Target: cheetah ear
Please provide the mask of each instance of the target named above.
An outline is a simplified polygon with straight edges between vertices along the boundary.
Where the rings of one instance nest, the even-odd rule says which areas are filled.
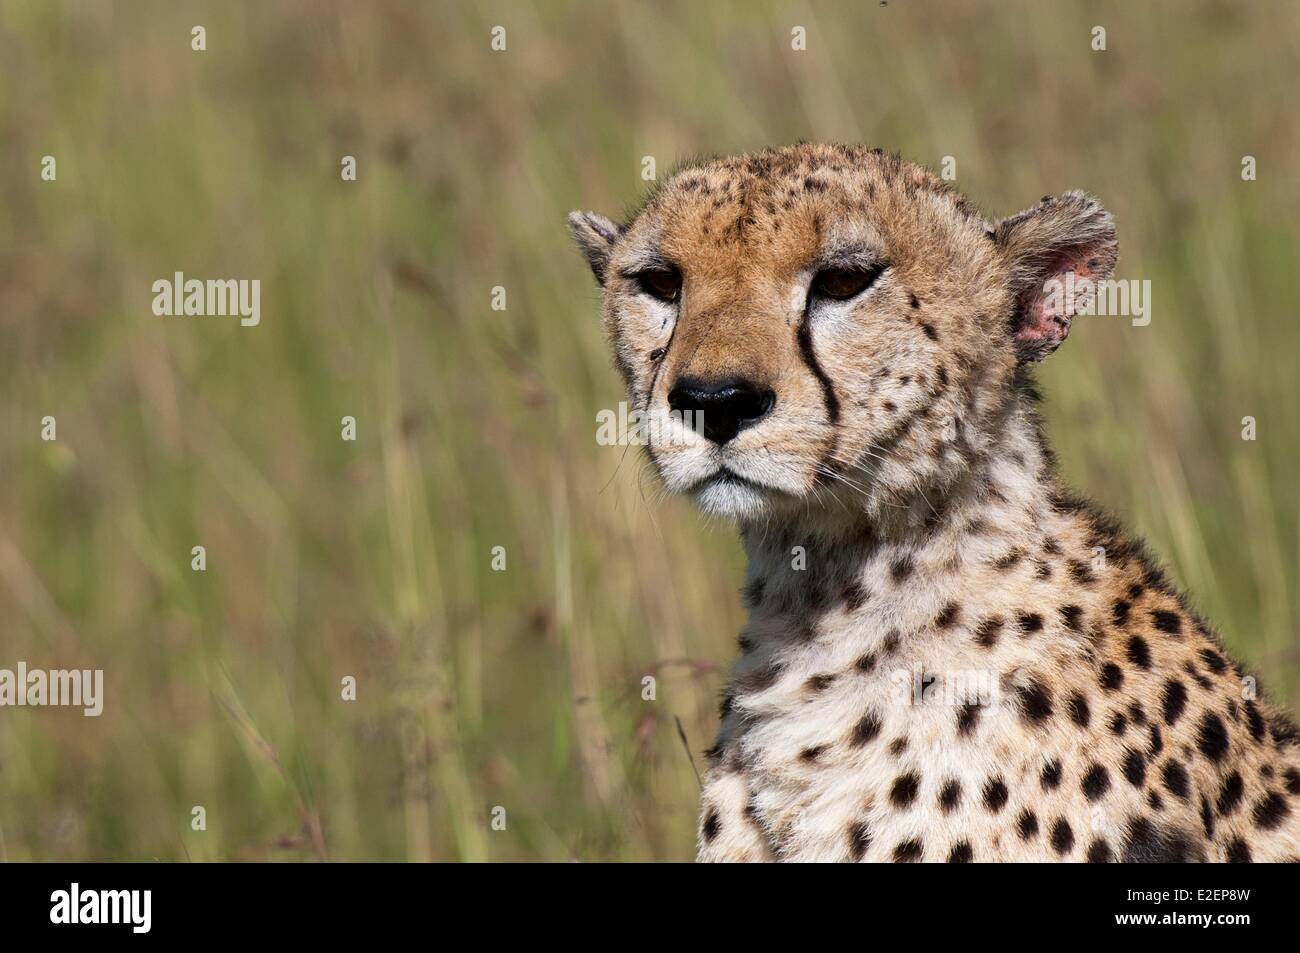
[[[1110,277],[1119,254],[1113,217],[1097,202],[1081,191],[1071,191],[1057,198],[1045,197],[1040,205],[997,222],[991,235],[1007,261],[1014,300],[1011,328],[1020,362],[1040,361],[1058,348],[1068,335],[1073,317],[1091,301],[1098,283]]]
[[[608,219],[596,213],[575,211],[570,213],[567,219],[569,230],[586,258],[599,284],[604,285],[606,268],[614,246],[622,230]]]

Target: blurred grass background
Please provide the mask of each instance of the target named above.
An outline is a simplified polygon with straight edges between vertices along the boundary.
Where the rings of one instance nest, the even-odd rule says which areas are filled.
[[[562,224],[578,206],[616,215],[642,192],[641,157],[654,155],[661,175],[679,158],[812,139],[866,141],[933,166],[953,155],[960,187],[990,214],[1007,214],[1071,187],[1090,189],[1117,215],[1123,277],[1152,280],[1152,324],[1087,319],[1042,372],[1052,433],[1068,478],[1143,534],[1278,700],[1300,708],[1300,640],[1297,636],[1298,261],[1300,10],[1294,3],[841,3],[59,2],[0,0],[0,665],[105,669],[107,699],[100,719],[61,709],[0,709],[0,856],[9,859],[685,859],[693,855],[697,785],[675,719],[696,755],[713,740],[716,696],[741,623],[739,545],[677,500],[654,505],[637,452],[596,446],[595,413],[623,399],[598,329],[598,295]],[[153,316],[151,282],[179,270],[194,278],[260,278],[262,322]],[[40,181],[41,156],[57,157],[57,182]],[[357,157],[358,181],[340,180],[341,156]],[[357,442],[340,440],[341,416],[357,417]],[[206,546],[208,571],[190,571],[190,549]],[[1241,181],[1242,156],[1256,156],[1259,181]],[[43,416],[57,417],[58,441],[39,440]],[[790,50],[792,26],[807,27],[808,51]],[[207,52],[189,49],[194,24],[207,28]],[[339,699],[343,676],[358,678],[357,701]],[[506,26],[507,51],[490,50],[492,26]],[[492,546],[506,547],[507,571],[490,571]],[[1092,26],[1107,28],[1107,51],[1091,51]],[[1240,439],[1245,415],[1258,419],[1258,441]],[[206,807],[207,831],[190,830],[193,806]],[[641,700],[641,679],[657,676],[657,700]],[[492,807],[506,808],[506,830],[490,829]],[[507,288],[507,310],[489,307],[496,285]]]

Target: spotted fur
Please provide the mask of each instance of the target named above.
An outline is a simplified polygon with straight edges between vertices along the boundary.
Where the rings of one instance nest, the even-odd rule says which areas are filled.
[[[666,485],[737,523],[748,558],[745,625],[705,783],[698,842],[701,860],[970,861],[1044,860],[1103,862],[1288,860],[1300,856],[1300,750],[1294,725],[1253,693],[1217,637],[1142,550],[1108,518],[1063,488],[1040,428],[1030,366],[1061,345],[1084,298],[1052,299],[1046,282],[1067,275],[1105,279],[1117,260],[1113,222],[1097,202],[1077,191],[992,222],[930,172],[892,156],[855,147],[803,145],[685,166],[621,227],[593,213],[574,213],[569,224],[604,290],[604,322],[634,407],[654,421],[649,456]],[[746,381],[775,395],[769,409],[721,445],[669,417],[669,393],[680,380]],[[815,289],[825,269],[855,269],[871,283],[851,300],[823,300]],[[666,301],[644,292],[645,269],[679,274],[680,294]]]

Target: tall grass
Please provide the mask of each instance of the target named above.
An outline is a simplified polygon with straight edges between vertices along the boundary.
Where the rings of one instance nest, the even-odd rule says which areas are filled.
[[[616,214],[640,193],[643,155],[664,172],[681,156],[752,149],[802,138],[868,141],[934,166],[953,155],[961,188],[992,214],[1006,214],[1072,186],[1092,190],[1117,215],[1124,277],[1152,280],[1152,324],[1136,329],[1121,317],[1085,320],[1041,374],[1054,441],[1069,479],[1141,532],[1279,700],[1300,704],[1297,586],[1297,208],[1300,17],[1294,4],[815,3],[117,3],[0,1],[0,381],[0,666],[103,667],[109,695],[100,719],[61,709],[0,709],[0,855],[26,859],[681,859],[692,855],[697,786],[690,757],[711,742],[717,693],[740,626],[740,552],[730,533],[659,495],[637,454],[595,444],[595,412],[622,399],[597,326],[598,295],[563,230],[563,213],[579,206]],[[174,273],[262,280],[262,325],[151,314],[151,282]],[[807,27],[808,52],[790,50],[791,26]],[[357,156],[358,181],[340,180],[341,156]],[[189,50],[192,25],[206,26],[207,52]],[[506,25],[507,52],[491,52],[489,31]],[[57,157],[57,182],[39,179],[43,155]],[[1258,181],[1241,181],[1242,156],[1257,157]],[[357,418],[358,441],[340,440],[342,416]],[[58,441],[39,439],[43,416],[57,418]],[[1107,51],[1090,49],[1092,26],[1107,27]],[[1242,417],[1257,418],[1258,441],[1241,440]],[[191,571],[190,548],[202,544],[209,568]],[[357,701],[339,698],[346,675],[357,678]],[[191,830],[192,807],[206,808],[207,830]],[[507,310],[490,309],[493,287],[506,288]],[[494,546],[506,549],[507,570],[491,571]],[[642,700],[644,676],[656,676],[656,700]]]

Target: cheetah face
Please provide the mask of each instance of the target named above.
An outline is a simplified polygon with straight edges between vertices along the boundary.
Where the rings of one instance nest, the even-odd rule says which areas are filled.
[[[878,152],[845,147],[799,146],[679,170],[622,228],[591,212],[570,215],[570,227],[604,290],[604,323],[634,408],[644,416],[649,456],[668,489],[691,495],[705,511],[749,521],[791,508],[907,506],[958,478],[997,435],[1019,364],[1045,356],[1063,340],[1079,301],[1051,303],[1044,282],[1067,271],[1099,278],[1114,262],[1113,230],[1103,209],[1076,192],[993,226],[930,172]]]

